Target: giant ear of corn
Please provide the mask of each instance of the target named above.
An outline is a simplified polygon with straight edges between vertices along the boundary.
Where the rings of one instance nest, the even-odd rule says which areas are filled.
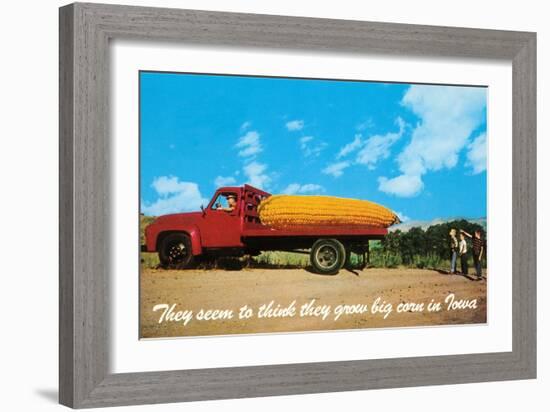
[[[304,228],[309,226],[355,226],[384,228],[400,222],[396,214],[389,209],[385,207],[370,201],[327,196],[273,195],[263,200],[258,207],[258,213],[262,223],[276,229]]]

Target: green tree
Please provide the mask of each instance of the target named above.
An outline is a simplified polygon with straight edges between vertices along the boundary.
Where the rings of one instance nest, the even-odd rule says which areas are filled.
[[[391,267],[401,263],[406,265],[420,267],[436,267],[447,263],[450,258],[450,238],[449,233],[452,228],[456,229],[458,238],[461,229],[471,234],[476,230],[480,230],[484,239],[486,238],[486,232],[482,225],[462,219],[432,225],[425,229],[418,227],[414,227],[405,233],[398,229],[387,234],[373,253],[376,263],[382,266]]]

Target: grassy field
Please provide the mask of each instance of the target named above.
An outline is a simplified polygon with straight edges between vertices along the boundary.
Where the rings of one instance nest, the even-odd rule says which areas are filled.
[[[200,269],[233,269],[249,267],[251,268],[255,267],[288,268],[306,268],[309,264],[309,255],[295,253],[275,251],[263,252],[258,256],[252,257],[247,256],[241,257],[226,257],[200,261],[195,266]],[[141,264],[143,268],[155,269],[159,267],[158,253],[147,253],[141,252]]]

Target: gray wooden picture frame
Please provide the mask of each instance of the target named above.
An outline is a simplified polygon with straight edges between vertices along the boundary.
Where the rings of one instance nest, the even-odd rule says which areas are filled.
[[[267,396],[535,378],[536,370],[536,33],[277,16],[77,3],[60,8],[60,200],[59,397],[62,404],[77,408]],[[303,51],[316,50],[357,53],[403,54],[442,57],[505,59],[513,63],[513,212],[513,348],[511,352],[350,361],[118,374],[109,373],[108,317],[109,223],[109,40],[118,38],[181,42],[200,45],[231,45]]]

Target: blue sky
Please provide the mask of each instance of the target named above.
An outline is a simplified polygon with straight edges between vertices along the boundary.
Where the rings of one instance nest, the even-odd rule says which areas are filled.
[[[389,207],[400,214],[404,220],[430,220],[438,218],[463,217],[486,217],[486,88],[321,80],[140,72],[141,181],[141,210],[147,215],[156,215],[197,209],[208,201],[218,186],[248,183],[273,193],[320,194],[371,200]]]

